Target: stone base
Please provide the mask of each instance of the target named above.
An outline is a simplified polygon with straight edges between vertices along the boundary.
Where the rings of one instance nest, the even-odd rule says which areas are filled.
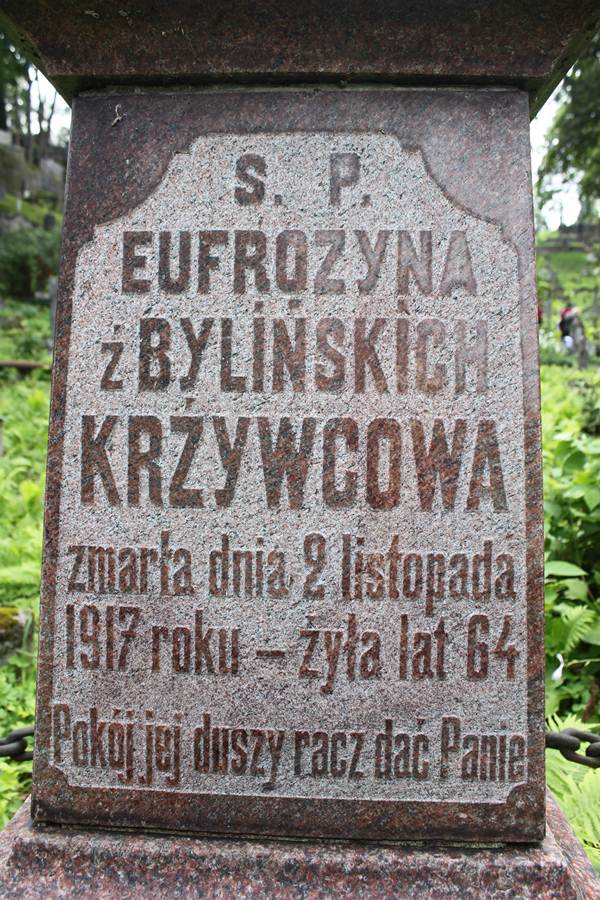
[[[239,897],[348,897],[497,898],[600,898],[600,882],[561,812],[550,797],[547,805],[548,833],[542,844],[484,848],[444,846],[249,840],[211,837],[193,837],[93,831],[66,827],[32,827],[25,804],[0,836],[0,897],[5,898],[90,898]]]

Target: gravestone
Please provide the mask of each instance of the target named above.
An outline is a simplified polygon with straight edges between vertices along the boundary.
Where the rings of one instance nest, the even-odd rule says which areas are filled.
[[[314,12],[306,27],[286,9],[296,53],[285,63],[275,54],[281,22],[253,19],[251,53],[214,24],[212,51],[201,69],[177,37],[164,71],[157,71],[147,27],[134,68],[126,52],[138,13],[64,10],[64,35],[79,34],[70,55],[55,52],[38,20],[7,4],[24,40],[42,49],[50,76],[74,99],[50,430],[32,825],[21,824],[20,846],[34,848],[49,826],[60,828],[49,855],[61,854],[61,826],[238,835],[225,847],[242,883],[268,894],[267,876],[248,859],[244,835],[310,839],[304,863],[323,885],[325,839],[355,839],[340,868],[362,864],[372,879],[381,863],[364,842],[414,840],[531,844],[544,838],[543,557],[536,307],[526,87],[538,101],[557,76],[556,49],[565,54],[591,13],[555,3],[557,22],[538,29],[539,53],[516,57],[512,73],[490,57],[490,88],[476,85],[484,75],[419,47],[416,6],[393,71],[439,82],[428,86],[165,87],[259,71],[263,80],[339,79],[353,52],[337,42],[332,15]],[[525,893],[555,883],[569,897],[564,847],[553,856],[546,839],[538,851],[498,851],[498,864],[517,871]],[[127,839],[102,850],[83,831],[83,869],[99,853],[131,876],[155,853],[177,860],[185,838]],[[404,862],[411,890],[427,889],[418,860],[458,889],[483,891],[492,858],[461,856],[460,873],[447,874],[448,855],[432,853]],[[206,39],[182,5],[176,26],[166,11],[152,25],[170,43],[173,26],[198,49]],[[465,42],[484,56],[485,28],[467,4],[454,53]],[[79,55],[92,35],[115,53],[90,76]],[[276,880],[293,863],[290,845],[264,843]],[[390,64],[371,47],[355,77],[390,76]],[[196,841],[186,878],[207,878],[207,837]],[[495,23],[525,36],[533,21],[524,13]],[[381,32],[356,9],[352,25],[381,42]],[[392,855],[388,893],[400,890],[399,857]],[[444,31],[451,3],[434,26]],[[472,85],[445,86],[451,75]],[[302,873],[288,888],[301,891]]]
[[[83,223],[84,196],[96,196],[97,185],[78,172],[64,234],[70,311],[62,301],[57,327],[57,398],[64,417],[53,417],[47,556],[55,562],[45,581],[47,615],[41,659],[38,769],[33,799],[35,820],[125,825],[135,816],[152,827],[328,836],[540,838],[543,830],[539,487],[536,399],[523,391],[535,335],[531,240],[516,233],[527,173],[527,150],[511,147],[511,119],[527,113],[526,98],[512,91],[427,93],[385,89],[364,93],[311,92],[89,97],[76,100],[72,167],[82,146],[95,148],[85,170],[101,174],[112,209]],[[498,225],[474,184],[440,159],[456,141],[481,176],[481,159],[490,153],[510,184],[502,198],[506,221]],[[175,141],[155,132],[151,148],[135,149],[135,125],[149,122],[150,102],[160,122],[167,111]],[[113,207],[124,165],[146,171],[151,156],[157,176]],[[465,139],[451,123],[468,106],[472,131]],[[422,103],[441,124],[422,133]]]

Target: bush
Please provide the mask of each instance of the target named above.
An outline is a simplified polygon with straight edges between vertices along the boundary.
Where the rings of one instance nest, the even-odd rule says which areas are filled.
[[[547,714],[574,714],[586,721],[595,717],[600,693],[600,480],[600,439],[597,435],[600,376],[591,370],[583,372],[552,366],[543,368],[546,588]]]
[[[36,292],[44,289],[51,274],[57,270],[59,251],[59,236],[57,232],[44,230],[37,228],[24,228],[0,235],[0,290],[7,296],[17,299],[28,299],[34,296]]]
[[[47,435],[49,384],[46,375],[36,373],[22,380],[16,378],[10,383],[0,384],[0,415],[4,417],[4,453],[0,458],[0,606],[15,606],[37,624],[37,614],[40,579],[44,477]],[[31,725],[34,720],[35,698],[35,648],[31,646],[31,634],[26,634],[22,643],[0,668],[0,735],[4,735],[17,728]],[[0,830],[14,813],[28,791],[31,780],[31,762],[18,762],[0,759]]]
[[[0,359],[16,359],[33,360],[50,364],[51,334],[50,312],[48,304],[24,303],[7,299],[0,310]],[[0,368],[0,389],[5,381],[14,379],[14,370]]]

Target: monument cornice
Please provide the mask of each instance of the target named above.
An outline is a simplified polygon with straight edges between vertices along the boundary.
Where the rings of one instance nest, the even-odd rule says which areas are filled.
[[[178,0],[168,3],[151,0],[136,4],[114,0],[84,3],[73,0],[27,0],[1,0],[0,25],[47,76],[67,101],[83,91],[113,85],[156,85],[224,83],[345,82],[379,81],[394,84],[426,84],[508,85],[528,91],[532,116],[536,113],[594,33],[600,19],[597,0],[532,0],[526,4],[510,0],[379,0],[367,4],[359,0],[306,0],[297,4],[289,0],[245,2]]]

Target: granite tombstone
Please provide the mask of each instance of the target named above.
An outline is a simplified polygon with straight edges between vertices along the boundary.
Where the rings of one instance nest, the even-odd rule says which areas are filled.
[[[215,3],[200,16],[197,3],[126,5],[109,0],[88,9],[67,0],[54,5],[4,1],[1,21],[74,103],[58,308],[49,452],[32,821],[22,812],[0,843],[3,889],[11,896],[77,891],[95,895],[212,891],[252,895],[490,896],[517,883],[520,896],[594,896],[588,864],[555,809],[545,838],[543,695],[543,563],[536,306],[528,123],[598,19],[596,3],[481,4],[470,0],[425,4]],[[89,833],[88,827],[139,830],[129,837]],[[428,850],[367,842],[436,841]],[[188,832],[196,837],[139,834],[148,831]],[[440,842],[467,842],[465,849],[439,849]]]
[[[514,117],[528,118],[525,97],[516,92],[376,90],[363,92],[317,91],[119,95],[76,100],[61,309],[51,446],[37,769],[33,801],[34,819],[237,832],[334,836],[539,838],[543,830],[539,461],[531,217],[521,198],[528,178],[527,148],[511,130]],[[169,126],[140,144],[149,105]],[[125,173],[130,193],[114,203]],[[469,133],[457,122],[468,107]]]

